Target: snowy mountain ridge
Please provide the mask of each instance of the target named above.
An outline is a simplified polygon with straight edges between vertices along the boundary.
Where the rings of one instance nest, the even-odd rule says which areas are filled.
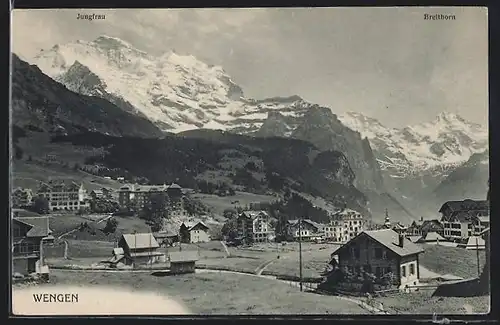
[[[455,113],[445,112],[440,113],[434,120],[399,129],[385,127],[377,120],[352,111],[339,116],[343,124],[359,132],[363,137],[367,137],[376,153],[377,159],[382,169],[391,170],[391,177],[405,177],[412,174],[417,174],[424,170],[430,172],[442,173],[452,169],[468,160],[473,154],[484,152],[488,147],[488,129],[480,125],[469,122]]]
[[[294,114],[296,110],[306,109],[310,105],[297,96],[256,100],[244,98],[242,89],[236,85],[220,66],[209,65],[190,55],[179,55],[172,50],[160,56],[152,56],[115,37],[101,36],[92,41],[78,41],[56,46],[48,50],[43,50],[32,59],[31,64],[36,64],[44,73],[67,86],[71,90],[89,95],[102,96],[106,93],[117,99],[125,102],[136,109],[136,113],[146,116],[163,130],[175,133],[198,128],[233,130],[244,133],[256,131],[267,117],[267,111],[278,110],[284,114]]]
[[[169,51],[159,56],[154,56],[135,48],[130,44],[118,38],[107,36],[101,36],[92,41],[77,41],[55,46],[36,55],[30,62],[37,65],[43,72],[66,86],[70,90],[87,95],[103,97],[123,109],[144,116],[155,123],[162,130],[175,133],[198,128],[217,129],[245,134],[256,133],[283,136],[292,136],[302,118],[314,105],[297,96],[272,98],[261,100],[245,98],[242,90],[221,67],[207,64],[190,55],[182,55]],[[443,175],[469,159],[472,154],[484,151],[488,146],[488,129],[466,121],[458,115],[446,112],[442,113],[433,121],[397,129],[385,127],[377,120],[358,113],[349,112],[337,116],[341,123],[368,139],[381,168],[395,178],[417,176],[423,171]]]

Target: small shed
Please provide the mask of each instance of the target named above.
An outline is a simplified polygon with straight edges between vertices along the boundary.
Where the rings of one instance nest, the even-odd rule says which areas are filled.
[[[171,274],[178,274],[195,273],[195,266],[196,262],[199,258],[197,251],[180,251],[178,252],[173,252],[169,253],[170,266],[170,270]]]
[[[104,263],[109,264],[109,266],[117,268],[116,267],[121,264],[123,265],[128,264],[129,264],[133,261],[130,260],[125,258],[125,253],[122,247],[118,247],[113,249],[113,256]]]

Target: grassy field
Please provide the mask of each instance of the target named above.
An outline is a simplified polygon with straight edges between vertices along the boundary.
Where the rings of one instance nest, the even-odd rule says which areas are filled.
[[[49,226],[52,231],[54,236],[56,237],[68,232],[78,227],[85,222],[89,223],[90,221],[82,216],[77,215],[75,214],[69,213],[67,214],[54,214],[49,216]]]
[[[104,187],[117,189],[123,185],[116,181],[107,179],[89,174],[82,171],[76,171],[71,168],[65,168],[54,164],[46,166],[44,166],[37,162],[21,161],[14,161],[12,168],[12,176],[13,188],[18,187],[29,188],[33,190],[37,189],[40,181],[46,182],[52,179],[61,179],[70,180],[78,183],[83,183],[85,188],[89,191]]]
[[[58,265],[58,266],[74,264],[84,266],[89,266],[100,261],[111,258],[113,248],[116,246],[114,241],[71,239],[71,235],[69,238],[65,239],[68,243],[68,256],[71,258],[67,260],[63,259],[64,243],[60,240],[52,247],[45,248],[46,256],[51,258],[47,261],[52,265]],[[210,242],[197,245],[193,244],[182,244],[182,251],[198,251],[201,265],[206,263],[216,265],[219,260],[223,261],[226,254],[220,242]],[[179,247],[170,247],[168,248],[160,248],[159,251],[166,254],[175,251],[179,251]]]
[[[261,195],[249,193],[236,191],[236,195],[232,196],[222,197],[216,195],[204,194],[199,193],[191,195],[192,197],[201,201],[212,210],[216,214],[222,215],[223,211],[227,209],[233,209],[237,206],[245,207],[251,203],[266,202],[271,202],[277,199],[276,197],[272,196],[265,195]]]
[[[470,297],[431,297],[433,290],[420,290],[422,291],[411,293],[400,293],[387,295],[386,297],[379,297],[375,300],[382,303],[385,310],[391,313],[410,314],[467,314],[464,304],[468,304],[472,307],[473,313],[488,313],[490,308],[490,296]]]
[[[222,258],[202,259],[197,262],[197,265],[202,265],[207,267],[211,267],[215,268],[220,267],[230,268],[232,270],[242,272],[255,272],[257,268],[266,261],[262,259],[256,259],[240,257],[230,257],[228,258]]]
[[[205,315],[214,314],[362,314],[367,312],[355,303],[330,296],[323,296],[310,293],[302,293],[295,288],[274,280],[234,274],[220,274],[212,273],[157,277],[153,276],[148,273],[103,273],[95,272],[89,273],[52,270],[51,275],[51,282],[46,286],[68,285],[84,287],[93,286],[109,286],[125,288],[129,288],[135,291],[145,291],[173,297],[188,308],[192,313]]]
[[[225,267],[247,272],[253,272],[264,263],[268,261],[273,261],[264,270],[277,275],[299,275],[299,264],[298,243],[289,243],[285,246],[277,246],[272,244],[264,244],[256,245],[251,249],[238,248],[230,247],[229,250],[231,254],[231,258],[226,258],[219,243],[219,255],[212,252],[213,256],[209,257],[202,257],[199,262],[201,265],[217,267]],[[303,260],[303,277],[318,277],[325,268],[327,263],[334,248],[334,245],[320,245],[308,243],[304,243],[302,256]],[[200,252],[200,257],[208,251],[203,249]],[[277,259],[278,253],[281,258]]]
[[[114,219],[118,221],[118,225],[114,234],[108,235],[103,234],[101,230],[105,227],[106,223],[105,221],[98,223],[97,222],[105,217],[104,215],[97,216],[89,215],[78,215],[69,213],[67,214],[54,214],[50,215],[50,227],[53,231],[54,236],[58,236],[76,228],[85,222],[96,232],[93,236],[89,231],[77,231],[68,235],[65,237],[77,240],[108,240],[113,241],[115,237],[118,238],[124,233],[132,233],[136,230],[138,233],[145,232],[150,232],[150,227],[146,224],[144,220],[134,217],[129,217],[115,216]]]
[[[284,246],[268,245],[267,249],[264,244],[259,245],[266,251],[264,252],[252,252],[257,256],[264,256],[265,260],[275,259],[272,263],[267,266],[265,270],[273,274],[288,275],[294,275],[298,276],[300,274],[299,267],[299,252],[298,243],[294,242],[292,243],[288,243]],[[318,277],[324,270],[330,259],[330,255],[338,245],[330,244],[317,244],[306,242],[302,244],[302,255],[303,277]],[[276,259],[276,258],[279,253],[280,259]],[[279,252],[277,250],[279,247]]]
[[[302,273],[304,277],[319,277],[326,267],[329,260],[330,250],[323,250],[319,251],[313,251],[303,252],[302,257]],[[267,267],[266,271],[278,274],[283,274],[295,276],[300,276],[299,261],[299,254],[294,252],[282,255],[280,255],[280,259],[276,260]]]
[[[423,245],[425,251],[419,258],[421,264],[430,270],[440,274],[452,274],[464,278],[478,277],[477,262],[477,253],[473,250],[468,250],[461,248],[449,247],[437,245]],[[479,251],[480,263],[481,272],[485,262],[485,255],[484,251]]]

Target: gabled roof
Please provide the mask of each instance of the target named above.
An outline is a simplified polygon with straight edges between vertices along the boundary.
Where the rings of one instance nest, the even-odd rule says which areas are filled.
[[[206,224],[201,221],[187,221],[189,222],[184,222],[181,224],[181,228],[183,226],[185,227],[190,231],[199,226],[200,226],[206,229],[210,229]]]
[[[453,220],[455,219],[459,221],[460,222],[465,222],[470,220],[473,218],[469,211],[464,211],[458,210],[460,211],[454,211],[452,212],[447,220]]]
[[[166,188],[168,189],[182,189],[182,187],[175,183],[173,183]]]
[[[404,237],[404,243],[403,247],[399,246],[399,234],[395,231],[391,229],[384,229],[380,230],[364,231],[353,238],[348,242],[337,249],[331,254],[335,255],[338,251],[343,249],[363,236],[367,236],[373,240],[384,246],[390,250],[394,253],[401,257],[420,253],[424,251],[421,247],[413,243],[408,239]]]
[[[171,263],[182,262],[193,262],[198,260],[199,256],[197,251],[181,251],[177,252],[170,252],[169,255],[169,259]]]
[[[159,245],[152,233],[137,233],[135,234],[123,234],[122,236],[126,243],[129,248],[130,249],[134,249],[155,248],[159,248]]]
[[[309,219],[303,219],[302,222],[305,223],[306,223],[314,227],[319,230],[323,229],[324,225],[320,224]],[[293,226],[298,225],[298,220],[296,219],[292,219],[294,220],[287,220],[287,222],[288,224]]]
[[[468,239],[466,245],[465,243],[465,247],[477,247],[475,246],[484,247],[485,245],[485,241],[482,237],[476,236],[470,236]]]
[[[52,231],[49,227],[49,217],[14,217],[13,220],[16,220],[31,227],[31,229],[27,232],[26,237],[46,237],[52,233]]]
[[[360,212],[350,209],[346,208],[345,209],[338,211],[332,214],[332,219],[336,220],[353,218],[358,219],[364,218]]]
[[[490,220],[490,216],[480,216],[476,217],[478,218],[480,222],[489,222]]]
[[[422,241],[442,241],[447,241],[442,236],[435,232],[428,232],[425,237],[420,240]]]
[[[489,201],[487,200],[475,200],[465,199],[467,200],[459,201],[450,201],[446,202],[443,204],[438,212],[442,212],[447,208],[448,208],[452,211],[459,211],[482,210],[489,210]]]
[[[393,225],[393,229],[394,228],[402,230],[407,228],[407,227],[399,223],[397,223]]]
[[[441,227],[443,226],[441,222],[437,219],[432,219],[430,220],[424,220],[421,226],[422,228],[432,224],[436,224],[440,226]]]
[[[62,180],[64,181],[51,181],[48,183],[41,183],[38,188],[38,192],[49,192],[53,191],[57,192],[61,191],[62,192],[78,192],[81,188],[84,189],[82,184],[78,185],[76,182],[70,181],[66,181]]]
[[[410,225],[410,227],[419,227],[423,225],[423,221],[421,220],[414,220]]]
[[[269,216],[266,211],[263,210],[259,211],[247,210],[249,211],[243,211],[240,215],[240,216],[244,216],[251,219],[254,219],[261,215],[263,215],[267,217],[269,217]]]

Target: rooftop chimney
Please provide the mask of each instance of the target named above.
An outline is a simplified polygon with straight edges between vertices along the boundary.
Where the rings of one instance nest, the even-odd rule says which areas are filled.
[[[400,234],[399,235],[399,245],[400,247],[404,247],[404,235]]]
[[[421,216],[420,219],[420,221],[423,221],[423,216]]]

